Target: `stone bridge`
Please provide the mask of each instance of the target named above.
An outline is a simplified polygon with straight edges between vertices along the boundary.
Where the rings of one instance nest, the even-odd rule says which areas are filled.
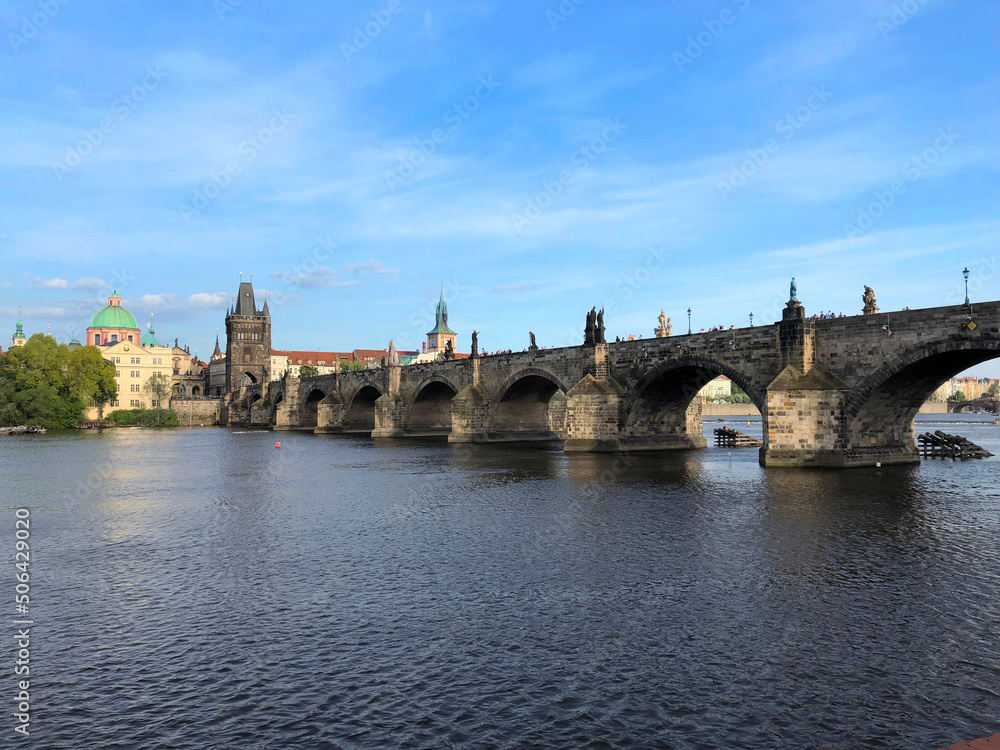
[[[1000,355],[1000,302],[893,312],[836,319],[809,319],[799,303],[790,301],[780,321],[772,325],[631,341],[558,348],[298,379],[292,378],[246,387],[230,396],[230,421],[283,430],[308,430],[320,433],[359,433],[378,438],[445,435],[450,442],[562,441],[566,451],[626,451],[704,448],[700,389],[717,375],[725,375],[744,390],[763,415],[764,444],[760,451],[761,465],[844,467],[920,462],[914,442],[913,420],[919,408],[941,383],[971,366]]]
[[[991,412],[995,414],[1000,413],[1000,402],[993,399],[978,399],[974,400],[961,402],[949,402],[948,407],[949,413],[959,413],[975,411]]]

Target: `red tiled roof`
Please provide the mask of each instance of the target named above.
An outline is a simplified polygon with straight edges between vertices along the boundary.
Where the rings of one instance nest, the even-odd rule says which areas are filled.
[[[288,357],[290,363],[296,365],[307,364],[311,361],[314,366],[323,361],[323,366],[331,366],[342,361],[354,362],[354,355],[350,352],[331,352],[290,350],[288,351],[271,349],[271,356],[284,356]]]

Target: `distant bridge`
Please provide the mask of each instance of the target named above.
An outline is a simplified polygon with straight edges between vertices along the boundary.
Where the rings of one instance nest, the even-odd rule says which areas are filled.
[[[975,399],[975,400],[959,402],[948,402],[948,409],[949,413],[959,413],[971,411],[979,411],[990,412],[995,414],[1000,413],[998,406],[999,402],[994,399]]]
[[[297,379],[291,378],[245,387],[230,396],[230,423],[325,433],[357,433],[382,438],[440,435],[452,442],[562,441],[566,451],[634,451],[705,447],[699,390],[717,375],[725,375],[745,391],[764,416],[764,443],[759,456],[762,465],[846,467],[919,462],[912,422],[919,408],[944,381],[976,364],[1000,356],[1000,301],[832,319],[808,319],[799,303],[789,303],[782,320],[772,325],[622,342],[549,349]]]

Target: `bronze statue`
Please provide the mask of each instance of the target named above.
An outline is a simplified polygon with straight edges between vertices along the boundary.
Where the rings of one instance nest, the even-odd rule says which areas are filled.
[[[534,333],[529,331],[530,343],[529,350],[537,350],[536,338]]]
[[[445,360],[450,360],[454,359],[455,355],[453,343],[451,339],[447,339],[445,344],[444,355],[443,355]]]
[[[869,286],[865,285],[862,299],[864,304],[863,313],[865,315],[877,314],[879,310],[873,289]]]

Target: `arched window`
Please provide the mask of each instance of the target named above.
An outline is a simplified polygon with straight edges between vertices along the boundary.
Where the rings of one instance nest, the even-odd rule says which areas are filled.
[[[94,334],[94,345],[100,345],[100,334]]]
[[[116,334],[111,334],[111,343],[113,344],[118,342],[118,335]]]

